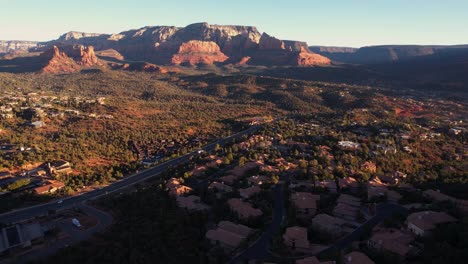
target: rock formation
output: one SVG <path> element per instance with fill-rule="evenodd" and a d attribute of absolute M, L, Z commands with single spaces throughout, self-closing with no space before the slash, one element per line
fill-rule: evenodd
<path fill-rule="evenodd" d="M 302 66 L 321 65 L 326 65 L 331 63 L 331 60 L 321 55 L 313 53 L 309 51 L 304 48 L 301 48 L 301 50 L 297 55 L 297 56 L 296 60 L 291 63 L 294 65 Z"/>
<path fill-rule="evenodd" d="M 78 71 L 81 67 L 72 59 L 65 54 L 64 52 L 60 52 L 59 48 L 57 46 L 53 46 L 52 48 L 43 53 L 40 57 L 44 59 L 44 65 L 41 72 L 46 73 L 66 73 Z"/>
<path fill-rule="evenodd" d="M 269 66 L 300 65 L 311 65 L 328 63 L 325 59 L 309 51 L 306 43 L 295 41 L 284 41 L 264 33 L 262 35 L 255 27 L 247 26 L 213 25 L 206 23 L 195 23 L 182 28 L 170 26 L 163 26 L 145 27 L 138 29 L 126 31 L 116 34 L 93 34 L 78 32 L 68 32 L 55 41 L 41 43 L 48 46 L 57 45 L 62 51 L 62 45 L 68 46 L 73 45 L 93 46 L 97 51 L 111 50 L 128 60 L 137 61 L 143 61 L 159 65 L 199 64 L 228 63 L 253 64 Z M 81 65 L 88 66 L 94 65 L 98 62 L 93 48 L 69 51 L 67 47 L 65 53 Z"/>
<path fill-rule="evenodd" d="M 186 63 L 191 65 L 202 64 L 213 64 L 217 62 L 224 62 L 229 58 L 224 54 L 222 53 L 219 46 L 215 42 L 209 41 L 205 41 L 191 40 L 180 45 L 178 52 L 174 54 L 170 62 L 177 65 Z"/>
<path fill-rule="evenodd" d="M 81 46 L 64 46 L 59 48 L 58 46 L 54 46 L 43 53 L 39 56 L 44 60 L 44 66 L 41 72 L 50 73 L 76 72 L 84 67 L 91 67 L 97 65 L 101 65 L 99 61 L 94 52 L 94 48 L 91 46 L 87 47 Z"/>

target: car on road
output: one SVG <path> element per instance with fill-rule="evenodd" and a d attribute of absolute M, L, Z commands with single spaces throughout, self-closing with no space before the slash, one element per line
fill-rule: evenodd
<path fill-rule="evenodd" d="M 63 203 L 63 200 L 59 200 L 58 202 L 57 200 L 57 204 L 59 204 Z"/>

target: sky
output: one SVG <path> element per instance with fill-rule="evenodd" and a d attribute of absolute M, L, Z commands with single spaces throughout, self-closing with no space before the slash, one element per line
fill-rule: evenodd
<path fill-rule="evenodd" d="M 93 33 L 116 33 L 145 26 L 168 25 L 182 27 L 193 23 L 202 22 L 225 25 L 247 25 L 256 26 L 260 32 L 265 32 L 280 39 L 306 41 L 310 45 L 341 46 L 356 47 L 387 44 L 468 44 L 468 0 L 289 0 L 194 0 L 190 1 L 172 0 L 83 0 L 77 1 L 55 0 L 0 0 L 0 40 L 33 40 L 42 41 L 54 39 L 69 31 L 79 31 Z"/>

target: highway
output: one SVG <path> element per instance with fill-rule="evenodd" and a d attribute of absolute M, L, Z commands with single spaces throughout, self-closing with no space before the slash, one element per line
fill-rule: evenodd
<path fill-rule="evenodd" d="M 192 156 L 198 155 L 197 151 L 195 151 L 173 159 L 151 168 L 145 170 L 122 179 L 102 188 L 91 191 L 75 196 L 63 199 L 61 203 L 53 202 L 20 209 L 1 214 L 0 217 L 0 223 L 7 224 L 13 224 L 40 216 L 47 215 L 49 211 L 53 210 L 57 211 L 74 207 L 79 205 L 86 201 L 95 199 L 105 195 L 113 193 L 122 189 L 144 181 L 159 175 L 170 167 L 176 166 L 180 164 L 188 162 Z M 240 138 L 245 135 L 250 135 L 254 133 L 260 128 L 257 124 L 256 126 L 252 126 L 248 129 L 232 135 L 228 137 L 220 139 L 204 146 L 202 149 L 207 152 L 213 151 L 218 143 L 221 146 Z"/>

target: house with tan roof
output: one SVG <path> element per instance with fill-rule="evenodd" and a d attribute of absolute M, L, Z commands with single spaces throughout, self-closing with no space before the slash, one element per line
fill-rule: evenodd
<path fill-rule="evenodd" d="M 244 199 L 248 199 L 256 194 L 257 194 L 261 192 L 261 188 L 257 186 L 253 186 L 251 187 L 246 188 L 242 189 L 239 189 L 239 193 L 242 198 Z"/>
<path fill-rule="evenodd" d="M 307 228 L 295 226 L 293 227 L 288 227 L 285 232 L 283 236 L 283 240 L 285 245 L 293 249 L 298 249 L 296 248 L 304 249 L 308 249 L 310 245 L 307 235 Z"/>
<path fill-rule="evenodd" d="M 244 219 L 253 218 L 261 216 L 263 214 L 261 210 L 257 208 L 253 208 L 251 204 L 247 202 L 243 202 L 241 199 L 237 198 L 231 198 L 227 202 L 231 210 L 236 213 L 239 217 L 239 218 Z"/>
<path fill-rule="evenodd" d="M 249 235 L 253 233 L 254 230 L 248 227 L 243 225 L 237 224 L 227 221 L 222 221 L 218 224 L 216 229 L 209 230 L 206 234 L 206 238 L 210 240 L 213 245 L 220 245 L 226 250 L 230 251 L 236 249 Z"/>
<path fill-rule="evenodd" d="M 303 218 L 307 218 L 312 216 L 316 214 L 317 208 L 317 201 L 320 200 L 320 195 L 316 195 L 311 193 L 305 192 L 297 192 L 292 194 L 291 195 L 291 202 L 296 209 L 296 213 L 298 217 Z"/>
<path fill-rule="evenodd" d="M 166 189 L 172 197 L 173 196 L 180 196 L 189 193 L 193 191 L 193 189 L 187 186 L 182 185 L 180 181 L 179 180 L 175 178 L 171 178 L 167 183 L 166 185 Z"/>
<path fill-rule="evenodd" d="M 34 192 L 37 194 L 50 194 L 54 193 L 59 190 L 66 186 L 65 185 L 65 184 L 59 181 L 53 180 L 49 180 L 46 184 L 36 188 L 34 188 Z"/>
<path fill-rule="evenodd" d="M 371 173 L 376 173 L 377 169 L 376 165 L 374 165 L 376 164 L 370 161 L 365 161 L 367 162 L 362 163 L 360 167 L 362 171 L 367 171 Z"/>
<path fill-rule="evenodd" d="M 425 236 L 429 234 L 437 225 L 442 224 L 455 222 L 458 220 L 444 212 L 426 211 L 421 212 L 416 212 L 409 215 L 406 220 L 409 231 L 410 229 L 414 233 L 419 236 Z"/>
<path fill-rule="evenodd" d="M 372 261 L 368 256 L 363 253 L 356 251 L 354 251 L 350 253 L 345 255 L 343 261 L 343 263 L 348 264 L 372 264 L 376 263 Z"/>
<path fill-rule="evenodd" d="M 392 228 L 380 228 L 375 230 L 371 238 L 367 241 L 367 245 L 375 250 L 380 251 L 385 251 L 390 252 L 396 254 L 401 257 L 404 257 L 412 250 L 413 246 L 409 244 L 415 239 L 414 235 L 410 233 L 404 233 L 398 229 Z"/>

